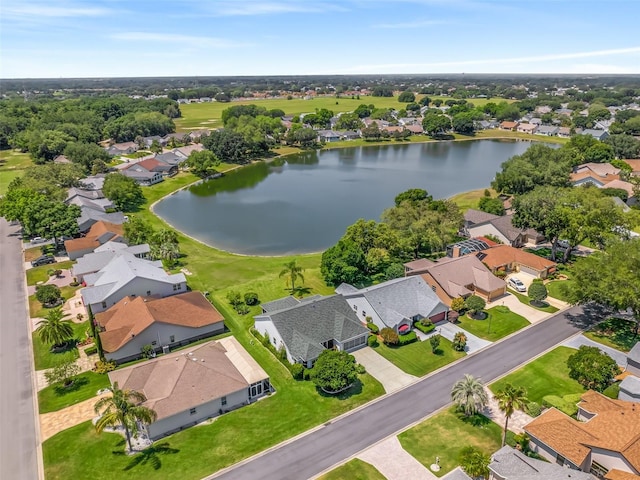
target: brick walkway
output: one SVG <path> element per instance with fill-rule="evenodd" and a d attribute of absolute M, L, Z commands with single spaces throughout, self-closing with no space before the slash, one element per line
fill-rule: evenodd
<path fill-rule="evenodd" d="M 483 412 L 484 415 L 499 425 L 504 429 L 505 417 L 503 413 L 499 408 L 498 403 L 490 390 L 485 386 L 485 390 L 489 398 L 489 405 Z M 534 418 L 519 410 L 516 410 L 509 420 L 508 429 L 518 434 L 523 432 L 523 427 L 532 421 Z"/>
<path fill-rule="evenodd" d="M 97 400 L 105 395 L 103 394 L 63 409 L 53 412 L 42 414 L 40 416 L 41 436 L 41 440 L 44 441 L 63 430 L 67 429 L 86 421 L 92 419 L 97 416 L 94 411 L 94 407 Z"/>

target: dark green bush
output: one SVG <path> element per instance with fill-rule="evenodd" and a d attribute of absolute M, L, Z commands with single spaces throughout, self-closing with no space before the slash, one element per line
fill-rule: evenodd
<path fill-rule="evenodd" d="M 356 373 L 361 375 L 366 373 L 366 369 L 364 366 L 364 365 L 357 363 L 356 366 Z"/>
<path fill-rule="evenodd" d="M 258 304 L 259 302 L 259 298 L 257 293 L 253 292 L 248 292 L 244 294 L 244 301 L 246 305 L 253 306 Z"/>
<path fill-rule="evenodd" d="M 404 335 L 399 335 L 398 338 L 398 346 L 401 346 L 409 344 L 414 342 L 418 340 L 416 333 L 414 331 L 410 331 L 410 332 Z"/>
<path fill-rule="evenodd" d="M 368 327 L 372 334 L 378 334 L 379 332 L 379 327 L 375 324 L 372 322 L 368 322 L 367 325 L 367 329 Z"/>
<path fill-rule="evenodd" d="M 299 380 L 303 378 L 305 369 L 303 365 L 298 363 L 294 363 L 296 364 L 292 364 L 290 370 L 292 375 L 294 379 Z"/>
<path fill-rule="evenodd" d="M 429 333 L 433 331 L 436 327 L 432 322 L 428 321 L 428 323 L 424 323 L 421 321 L 414 323 L 414 327 L 424 333 Z"/>
<path fill-rule="evenodd" d="M 536 402 L 529 402 L 526 406 L 526 413 L 531 416 L 536 417 L 540 415 L 542 409 L 541 405 Z"/>
<path fill-rule="evenodd" d="M 89 356 L 90 355 L 96 354 L 98 350 L 96 346 L 93 346 L 86 349 L 85 350 L 85 354 Z"/>
<path fill-rule="evenodd" d="M 379 346 L 378 345 L 378 339 L 376 335 L 370 335 L 367 340 L 368 346 L 373 347 Z"/>

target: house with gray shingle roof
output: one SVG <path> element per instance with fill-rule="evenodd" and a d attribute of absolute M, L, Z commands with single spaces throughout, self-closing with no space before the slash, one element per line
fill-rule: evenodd
<path fill-rule="evenodd" d="M 640 340 L 634 346 L 627 355 L 627 364 L 626 371 L 627 371 L 635 375 L 640 376 Z"/>
<path fill-rule="evenodd" d="M 618 399 L 621 400 L 633 402 L 640 402 L 640 378 L 633 375 L 629 375 L 624 378 L 620 384 L 620 388 L 618 396 Z"/>
<path fill-rule="evenodd" d="M 388 327 L 400 334 L 410 332 L 413 322 L 423 319 L 429 319 L 434 323 L 445 320 L 449 309 L 438 297 L 427 283 L 419 275 L 390 280 L 370 287 L 358 289 L 348 284 L 341 284 L 335 292 L 342 295 L 363 322 L 368 316 L 380 329 Z"/>
<path fill-rule="evenodd" d="M 369 331 L 362 323 L 344 297 L 340 295 L 316 297 L 311 300 L 306 299 L 294 305 L 291 300 L 283 299 L 262 305 L 264 313 L 254 317 L 255 323 L 254 328 L 264 336 L 268 337 L 276 349 L 284 348 L 289 362 L 302 364 L 309 368 L 325 349 L 336 349 L 349 352 L 365 346 Z M 285 307 L 279 310 L 271 310 L 281 306 Z"/>
<path fill-rule="evenodd" d="M 595 480 L 591 474 L 544 461 L 532 458 L 525 455 L 521 452 L 509 446 L 504 446 L 493 455 L 491 463 L 489 465 L 489 480 Z"/>
<path fill-rule="evenodd" d="M 95 273 L 104 268 L 114 257 L 125 255 L 132 255 L 138 258 L 146 259 L 151 249 L 148 244 L 135 245 L 130 247 L 123 243 L 113 242 L 109 241 L 97 248 L 93 252 L 80 257 L 72 267 L 71 272 L 78 282 L 83 282 L 85 275 Z"/>
<path fill-rule="evenodd" d="M 524 229 L 514 226 L 512 222 L 514 215 L 494 216 L 495 218 L 485 217 L 488 219 L 478 222 L 467 221 L 467 212 L 465 215 L 465 234 L 472 238 L 485 236 L 489 235 L 499 239 L 502 243 L 516 247 L 520 247 L 528 243 L 537 244 L 544 241 L 544 237 L 536 231 L 532 229 Z"/>

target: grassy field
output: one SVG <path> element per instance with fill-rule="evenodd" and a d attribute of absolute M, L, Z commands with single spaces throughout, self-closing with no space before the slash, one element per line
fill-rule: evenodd
<path fill-rule="evenodd" d="M 9 184 L 13 179 L 22 175 L 24 169 L 25 169 L 32 165 L 32 161 L 30 156 L 28 153 L 24 153 L 14 150 L 2 150 L 0 153 L 0 195 L 6 193 Z"/>
<path fill-rule="evenodd" d="M 318 480 L 385 480 L 385 477 L 374 467 L 370 464 L 356 458 L 350 461 L 326 474 L 318 478 Z"/>
<path fill-rule="evenodd" d="M 484 195 L 485 189 L 477 189 L 479 190 L 474 190 L 457 194 L 448 199 L 452 201 L 458 205 L 462 212 L 464 212 L 469 209 L 478 209 L 479 201 Z M 494 198 L 497 194 L 493 189 L 489 189 L 489 190 Z"/>
<path fill-rule="evenodd" d="M 496 341 L 529 325 L 528 320 L 521 316 L 509 310 L 508 307 L 497 306 L 486 310 L 488 317 L 484 320 L 474 320 L 465 315 L 459 317 L 457 323 L 462 328 L 476 336 L 491 341 Z"/>
<path fill-rule="evenodd" d="M 389 347 L 381 343 L 374 349 L 382 356 L 407 373 L 419 377 L 423 376 L 437 369 L 462 357 L 466 353 L 453 350 L 451 342 L 443 337 L 441 337 L 440 345 L 436 354 L 432 353 L 429 341 L 416 342 L 399 347 Z"/>
<path fill-rule="evenodd" d="M 583 335 L 593 340 L 602 344 L 624 352 L 629 352 L 640 338 L 635 334 L 636 322 L 618 318 L 610 318 L 597 325 Z"/>
<path fill-rule="evenodd" d="M 566 280 L 556 280 L 548 282 L 545 286 L 547 287 L 548 294 L 550 297 L 558 299 L 564 301 L 568 301 L 568 297 L 564 292 L 565 285 L 569 285 L 572 280 L 568 279 Z"/>
<path fill-rule="evenodd" d="M 503 389 L 506 383 L 526 387 L 529 401 L 541 403 L 544 396 L 549 395 L 561 396 L 583 393 L 584 389 L 578 382 L 570 378 L 567 366 L 567 358 L 577 351 L 568 347 L 558 347 L 539 358 L 492 384 L 490 388 L 494 393 Z"/>
<path fill-rule="evenodd" d="M 66 261 L 62 262 L 57 262 L 52 264 L 42 265 L 38 267 L 31 268 L 26 271 L 27 285 L 35 285 L 39 282 L 44 282 L 48 281 L 50 277 L 47 272 L 52 269 L 56 270 L 59 269 L 68 269 L 76 262 L 72 261 Z M 39 250 L 39 247 L 34 247 L 38 250 Z"/>
<path fill-rule="evenodd" d="M 435 457 L 439 457 L 441 470 L 433 473 L 439 477 L 445 475 L 459 465 L 458 458 L 462 449 L 468 446 L 473 446 L 490 455 L 500 448 L 501 442 L 501 427 L 482 415 L 467 418 L 456 412 L 454 407 L 439 413 L 416 426 L 402 433 L 398 437 L 403 448 L 427 468 L 435 462 Z"/>
<path fill-rule="evenodd" d="M 38 334 L 34 331 L 33 336 L 33 348 L 35 363 L 35 370 L 41 370 L 51 368 L 55 366 L 60 362 L 78 358 L 79 354 L 75 343 L 63 351 L 56 353 L 52 353 L 49 345 L 41 341 Z M 74 331 L 74 339 L 78 341 L 85 338 L 85 333 L 89 327 L 88 321 L 80 323 L 72 323 Z"/>
<path fill-rule="evenodd" d="M 74 382 L 72 386 L 66 389 L 59 386 L 49 386 L 38 392 L 39 411 L 41 414 L 56 411 L 89 399 L 95 396 L 98 390 L 110 386 L 109 377 L 105 374 L 98 374 L 90 371 L 82 373 L 74 378 Z"/>
<path fill-rule="evenodd" d="M 559 309 L 551 305 L 547 305 L 543 307 L 538 307 L 530 303 L 530 298 L 526 295 L 509 288 L 508 287 L 508 292 L 516 297 L 522 303 L 532 308 L 549 313 L 556 313 Z"/>

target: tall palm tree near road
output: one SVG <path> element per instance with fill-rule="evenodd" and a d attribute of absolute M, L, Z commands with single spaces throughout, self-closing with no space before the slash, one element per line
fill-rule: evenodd
<path fill-rule="evenodd" d="M 131 439 L 131 433 L 135 435 L 138 431 L 138 421 L 147 424 L 153 423 L 156 419 L 157 415 L 155 411 L 139 404 L 146 400 L 145 395 L 140 392 L 129 390 L 122 390 L 118 387 L 118 383 L 114 382 L 113 386 L 107 389 L 111 392 L 111 396 L 101 398 L 94 406 L 95 412 L 101 415 L 95 426 L 98 433 L 102 432 L 106 426 L 116 427 L 120 425 L 124 427 L 126 439 L 130 450 L 132 450 Z"/>
<path fill-rule="evenodd" d="M 506 436 L 508 427 L 508 423 L 510 418 L 516 410 L 523 410 L 528 402 L 526 388 L 519 386 L 515 386 L 509 383 L 507 383 L 503 389 L 495 394 L 495 399 L 497 400 L 499 409 L 505 414 L 505 422 L 502 442 L 502 446 L 504 446 L 506 442 Z"/>
<path fill-rule="evenodd" d="M 67 320 L 63 320 L 65 316 L 60 306 L 49 310 L 45 318 L 37 323 L 37 327 L 36 332 L 41 340 L 45 343 L 49 344 L 53 347 L 59 347 L 73 338 L 74 332 L 71 322 Z"/>
<path fill-rule="evenodd" d="M 292 261 L 285 264 L 283 269 L 279 275 L 280 278 L 284 276 L 287 277 L 287 285 L 291 284 L 291 292 L 294 293 L 296 289 L 295 283 L 299 278 L 304 284 L 304 278 L 303 274 L 304 270 L 302 267 L 298 266 L 296 260 L 292 260 Z"/>
<path fill-rule="evenodd" d="M 487 406 L 488 402 L 488 397 L 484 389 L 480 379 L 477 379 L 469 374 L 465 374 L 464 378 L 459 380 L 453 385 L 451 393 L 451 398 L 458 408 L 462 410 L 467 417 L 479 412 Z"/>

